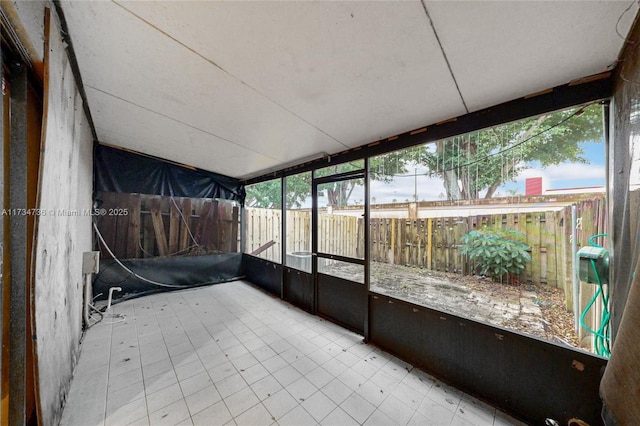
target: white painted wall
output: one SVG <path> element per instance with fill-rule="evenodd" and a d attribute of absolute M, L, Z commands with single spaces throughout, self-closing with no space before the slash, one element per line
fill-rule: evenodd
<path fill-rule="evenodd" d="M 91 250 L 91 216 L 66 216 L 61 212 L 73 212 L 92 208 L 92 137 L 89 125 L 83 111 L 82 100 L 76 87 L 65 49 L 60 38 L 59 25 L 54 13 L 52 13 L 50 37 L 48 94 L 45 92 L 44 149 L 41 160 L 40 203 L 38 207 L 48 214 L 39 218 L 37 226 L 37 242 L 35 250 L 35 327 L 37 359 L 37 378 L 41 405 L 40 422 L 47 425 L 59 423 L 64 401 L 70 386 L 73 370 L 77 360 L 82 329 L 82 253 Z"/>

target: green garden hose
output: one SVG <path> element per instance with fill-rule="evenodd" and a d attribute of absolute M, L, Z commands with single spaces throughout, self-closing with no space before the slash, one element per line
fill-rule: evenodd
<path fill-rule="evenodd" d="M 598 286 L 597 290 L 582 313 L 580 319 L 580 323 L 583 328 L 594 335 L 594 348 L 597 355 L 610 358 L 610 333 L 609 326 L 610 314 L 608 308 L 609 297 L 608 290 L 608 286 L 605 288 L 600 277 L 596 263 L 594 259 L 589 259 L 595 275 Z M 602 312 L 600 321 L 600 325 L 597 330 L 594 330 L 587 325 L 584 320 L 587 313 L 592 307 L 599 296 L 602 300 Z M 606 234 L 598 234 L 593 236 L 589 239 L 589 243 L 594 247 L 603 248 L 599 245 L 593 241 L 597 238 L 606 236 Z"/>

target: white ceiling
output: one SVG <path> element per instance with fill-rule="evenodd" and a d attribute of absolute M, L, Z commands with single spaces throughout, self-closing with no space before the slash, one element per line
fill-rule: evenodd
<path fill-rule="evenodd" d="M 611 69 L 624 42 L 617 32 L 625 37 L 639 8 L 630 1 L 501 1 L 439 1 L 281 2 L 143 1 L 61 1 L 86 90 L 88 102 L 100 141 L 239 178 L 257 175 L 323 153 L 335 153 Z"/>

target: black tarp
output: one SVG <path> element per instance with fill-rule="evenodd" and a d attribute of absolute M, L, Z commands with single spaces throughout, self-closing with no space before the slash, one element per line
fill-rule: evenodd
<path fill-rule="evenodd" d="M 215 173 L 183 166 L 152 157 L 98 144 L 96 148 L 94 162 L 96 191 L 127 193 L 136 193 L 195 198 L 216 198 L 236 201 L 243 205 L 245 196 L 244 186 L 236 179 Z"/>
<path fill-rule="evenodd" d="M 156 285 L 135 276 L 123 268 L 113 259 L 104 260 L 100 261 L 100 271 L 95 277 L 93 283 L 93 290 L 94 298 L 98 300 L 107 300 L 110 287 L 119 287 L 123 290 L 113 292 L 113 300 L 130 298 L 158 292 L 185 289 L 200 286 L 228 282 L 241 278 L 242 260 L 242 253 L 226 253 L 195 256 L 186 256 L 167 258 L 134 259 L 121 261 L 125 266 L 136 274 L 148 280 L 170 285 L 171 287 Z"/>

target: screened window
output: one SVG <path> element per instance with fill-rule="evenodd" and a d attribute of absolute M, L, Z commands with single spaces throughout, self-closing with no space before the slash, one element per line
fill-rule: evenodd
<path fill-rule="evenodd" d="M 311 204 L 311 172 L 307 172 L 286 177 L 285 181 L 286 185 L 286 255 L 285 264 L 290 267 L 310 273 L 312 269 L 311 260 L 312 240 L 311 223 L 312 219 Z"/>
<path fill-rule="evenodd" d="M 374 291 L 490 324 L 507 327 L 545 339 L 592 350 L 593 337 L 587 329 L 599 330 L 604 306 L 596 306 L 588 312 L 578 334 L 574 332 L 575 321 L 585 310 L 596 286 L 581 283 L 581 298 L 578 312 L 573 312 L 573 277 L 572 230 L 576 229 L 577 249 L 590 244 L 590 237 L 607 232 L 605 193 L 605 145 L 603 140 L 602 108 L 595 104 L 528 119 L 374 157 L 370 162 L 371 217 L 370 221 L 371 287 Z M 571 206 L 578 212 L 572 224 Z"/>
<path fill-rule="evenodd" d="M 281 179 L 274 179 L 245 187 L 246 188 L 245 211 L 245 252 L 252 255 L 268 260 L 279 263 L 281 262 L 281 248 L 282 238 L 281 225 L 282 205 L 281 201 L 282 197 Z"/>

